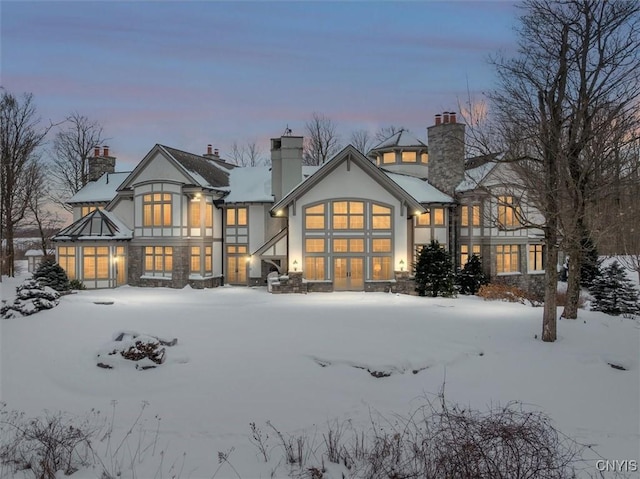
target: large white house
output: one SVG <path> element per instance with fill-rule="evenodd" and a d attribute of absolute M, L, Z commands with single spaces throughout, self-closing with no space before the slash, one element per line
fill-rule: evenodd
<path fill-rule="evenodd" d="M 82 281 L 89 288 L 104 288 L 125 285 L 211 288 L 227 283 L 237 285 L 265 285 L 268 273 L 278 271 L 280 278 L 273 286 L 273 292 L 303 292 L 348 290 L 412 292 L 411 273 L 417 250 L 435 238 L 452 253 L 458 266 L 464 265 L 471 254 L 478 254 L 492 279 L 530 287 L 541 277 L 544 249 L 541 231 L 521 227 L 520 218 L 527 207 L 504 187 L 499 172 L 507 166 L 492 158 L 465 159 L 464 128 L 453 113 L 443 113 L 428 130 L 427 144 L 403 130 L 379 144 L 366 155 L 349 145 L 321 166 L 302 166 L 303 137 L 287 136 L 271 139 L 271 166 L 237 167 L 226 162 L 209 146 L 206 154 L 198 155 L 156 144 L 132 171 L 115 173 L 115 158 L 97 148 L 92 159 L 91 181 L 68 201 L 74 209 L 74 222 L 55 237 L 57 260 L 71 277 Z"/>

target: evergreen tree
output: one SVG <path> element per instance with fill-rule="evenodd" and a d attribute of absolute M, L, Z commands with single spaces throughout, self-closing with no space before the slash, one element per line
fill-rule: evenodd
<path fill-rule="evenodd" d="M 587 288 L 591 286 L 593 282 L 600 273 L 600 267 L 601 261 L 598 254 L 597 247 L 590 238 L 587 236 L 582 239 L 582 246 L 583 254 L 580 272 L 580 283 L 582 286 Z"/>
<path fill-rule="evenodd" d="M 476 255 L 472 255 L 459 273 L 457 279 L 458 286 L 460 294 L 471 295 L 475 295 L 483 284 L 487 284 L 488 280 L 483 271 L 480 257 Z"/>
<path fill-rule="evenodd" d="M 617 316 L 621 314 L 626 316 L 640 313 L 639 294 L 631 282 L 626 276 L 626 272 L 616 260 L 607 267 L 602 272 L 593 282 L 590 291 L 593 298 L 591 306 L 591 310 L 604 312 L 604 313 Z"/>
<path fill-rule="evenodd" d="M 51 258 L 43 260 L 36 271 L 34 272 L 33 277 L 44 286 L 48 286 L 57 291 L 61 292 L 70 290 L 70 283 L 67 275 L 63 268 Z"/>
<path fill-rule="evenodd" d="M 453 264 L 449 253 L 440 245 L 438 241 L 432 240 L 430 244 L 422 249 L 415 267 L 415 274 L 416 290 L 420 296 L 428 295 L 434 297 L 439 296 L 450 297 L 455 295 Z"/>

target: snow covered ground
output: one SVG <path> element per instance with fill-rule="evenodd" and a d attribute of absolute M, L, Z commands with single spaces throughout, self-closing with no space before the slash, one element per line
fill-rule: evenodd
<path fill-rule="evenodd" d="M 304 433 L 320 444 L 328 422 L 348 420 L 367 428 L 371 414 L 406 414 L 439 392 L 444 382 L 447 399 L 479 409 L 516 400 L 551 416 L 559 430 L 593 447 L 604 459 L 640 460 L 640 322 L 582 310 L 578 320 L 558 322 L 558 341 L 549 345 L 540 341 L 542 309 L 522 305 L 483 301 L 479 298 L 435 299 L 379 293 L 341 293 L 298 295 L 271 295 L 263 288 L 226 287 L 208 290 L 181 290 L 122 287 L 115 290 L 84 291 L 62 298 L 59 307 L 24 318 L 0 321 L 0 397 L 10 409 L 19 409 L 32 416 L 60 409 L 80 416 L 95 408 L 110 421 L 115 409 L 115 437 L 123 438 L 144 405 L 144 432 L 136 428 L 126 443 L 129 448 L 141 442 L 154 445 L 133 465 L 136 478 L 168 477 L 180 469 L 180 477 L 201 478 L 216 478 L 238 477 L 232 466 L 242 478 L 287 477 L 288 470 L 283 461 L 278 464 L 277 441 L 269 438 L 273 460 L 266 465 L 250 441 L 250 421 L 267 431 L 267 420 L 284 433 Z M 127 366 L 109 370 L 96 367 L 96 353 L 121 330 L 131 330 L 171 339 L 178 338 L 178 345 L 168 349 L 168 361 L 159 368 L 142 371 Z M 2 282 L 1 297 L 11 297 L 17 280 Z M 96 471 L 84 470 L 71 476 L 80 479 L 96 477 Z M 367 370 L 390 373 L 390 377 L 374 378 Z M 218 452 L 229 452 L 228 462 L 218 463 Z M 610 363 L 625 367 L 626 371 L 611 368 Z"/>

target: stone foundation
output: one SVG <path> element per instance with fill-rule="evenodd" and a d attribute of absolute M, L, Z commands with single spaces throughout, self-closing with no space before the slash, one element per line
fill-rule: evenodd
<path fill-rule="evenodd" d="M 280 276 L 278 281 L 272 284 L 272 293 L 276 294 L 287 293 L 307 293 L 307 283 L 302 281 L 303 272 L 290 272 L 286 275 Z"/>
<path fill-rule="evenodd" d="M 395 284 L 391 291 L 395 293 L 405 294 L 410 295 L 417 295 L 415 281 L 414 277 L 410 275 L 410 272 L 406 271 L 394 271 L 395 280 Z"/>

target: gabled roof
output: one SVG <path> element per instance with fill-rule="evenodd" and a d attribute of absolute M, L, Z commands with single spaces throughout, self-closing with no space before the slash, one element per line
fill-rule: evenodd
<path fill-rule="evenodd" d="M 280 230 L 280 231 L 270 238 L 262 245 L 255 251 L 250 255 L 254 256 L 260 256 L 266 251 L 287 235 L 288 230 L 287 226 Z"/>
<path fill-rule="evenodd" d="M 211 159 L 205 157 L 162 145 L 156 144 L 136 167 L 126 180 L 117 190 L 120 191 L 130 187 L 140 171 L 154 158 L 156 154 L 161 154 L 171 163 L 184 175 L 188 178 L 192 185 L 210 189 L 217 189 L 228 190 L 229 183 L 228 178 L 229 172 L 229 168 L 220 165 L 220 161 Z"/>
<path fill-rule="evenodd" d="M 383 149 L 397 147 L 412 147 L 427 148 L 427 145 L 411 134 L 408 130 L 402 129 L 397 132 L 374 147 L 372 150 Z"/>
<path fill-rule="evenodd" d="M 89 182 L 71 197 L 67 202 L 68 204 L 91 203 L 109 202 L 115 197 L 117 189 L 128 176 L 132 172 L 117 172 L 115 173 L 105 173 L 95 181 Z"/>
<path fill-rule="evenodd" d="M 312 175 L 303 181 L 271 208 L 270 212 L 274 214 L 310 190 L 338 166 L 345 161 L 352 161 L 368 174 L 377 182 L 399 200 L 403 200 L 414 211 L 424 212 L 425 211 L 418 201 L 394 181 L 382 170 L 377 167 L 352 145 L 348 145 L 331 159 L 325 163 Z"/>
<path fill-rule="evenodd" d="M 128 240 L 132 238 L 133 232 L 112 213 L 104 210 L 96 210 L 86 215 L 60 231 L 53 239 L 54 241 L 99 240 Z"/>
<path fill-rule="evenodd" d="M 467 160 L 464 179 L 462 181 L 456 188 L 456 192 L 461 193 L 473 190 L 481 186 L 483 182 L 499 163 L 499 161 L 503 158 L 504 154 L 495 154 L 493 155 L 487 155 L 480 157 L 471 158 Z"/>

